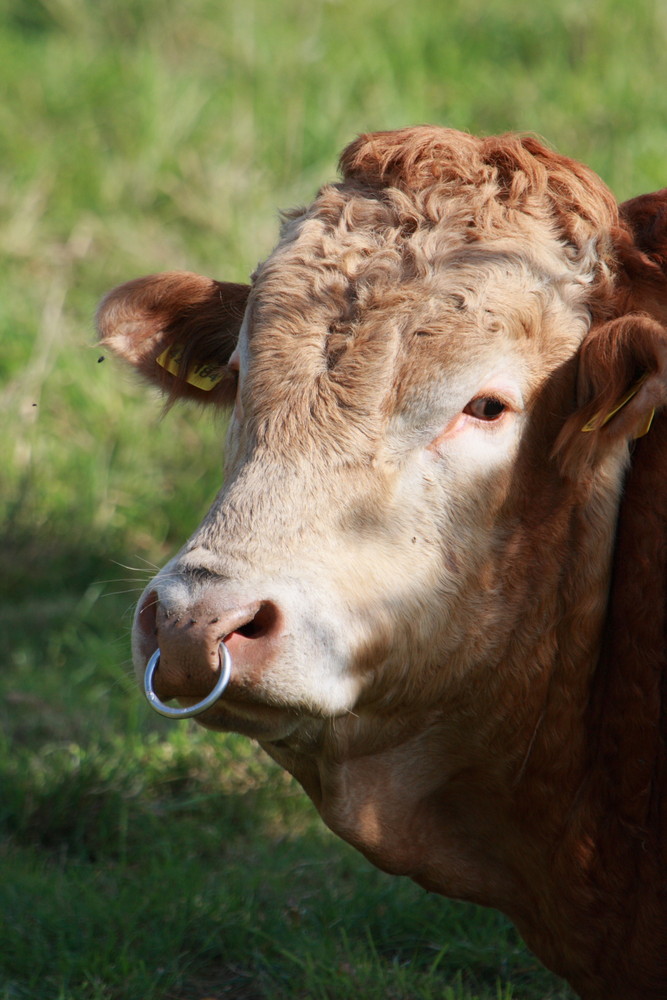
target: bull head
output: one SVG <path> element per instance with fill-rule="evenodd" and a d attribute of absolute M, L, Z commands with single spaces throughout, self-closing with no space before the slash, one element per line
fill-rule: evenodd
<path fill-rule="evenodd" d="M 138 279 L 111 292 L 98 311 L 102 341 L 168 395 L 234 409 L 227 438 L 225 484 L 196 533 L 148 586 L 138 605 L 132 644 L 139 676 L 159 645 L 161 658 L 154 682 L 158 698 L 197 704 L 214 686 L 222 641 L 234 661 L 229 686 L 199 720 L 208 727 L 249 734 L 299 779 L 329 825 L 384 869 L 409 875 L 432 890 L 498 907 L 512 917 L 541 958 L 590 998 L 663 997 L 667 981 L 664 953 L 639 938 L 638 900 L 625 920 L 615 903 L 627 876 L 612 870 L 616 839 L 652 882 L 664 875 L 664 850 L 655 839 L 664 796 L 665 721 L 659 695 L 665 652 L 652 631 L 650 677 L 642 687 L 642 638 L 628 631 L 627 567 L 612 564 L 623 485 L 634 497 L 628 448 L 667 402 L 666 191 L 620 206 L 593 172 L 526 137 L 477 138 L 448 130 L 424 127 L 360 137 L 341 156 L 342 183 L 323 187 L 310 207 L 287 215 L 278 245 L 246 287 L 177 272 Z M 639 492 L 651 485 L 653 546 L 644 544 L 642 573 L 659 572 L 649 615 L 660 633 L 665 621 L 665 420 L 659 412 L 642 458 Z M 642 725 L 635 726 L 629 775 L 623 741 L 628 670 L 644 693 Z M 625 559 L 642 527 L 622 507 L 620 525 Z M 651 912 L 667 923 L 663 897 L 649 890 Z M 628 829 L 642 823 L 642 856 Z M 637 572 L 632 600 L 646 601 Z M 641 742 L 648 711 L 654 736 Z"/>

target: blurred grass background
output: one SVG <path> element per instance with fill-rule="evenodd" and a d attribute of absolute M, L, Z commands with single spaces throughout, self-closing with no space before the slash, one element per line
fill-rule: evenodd
<path fill-rule="evenodd" d="M 219 485 L 221 422 L 190 408 L 174 410 L 163 420 L 157 400 L 93 347 L 95 303 L 112 285 L 143 273 L 180 267 L 241 281 L 272 247 L 279 210 L 309 200 L 320 183 L 335 176 L 336 155 L 360 131 L 431 121 L 485 134 L 515 128 L 539 133 L 562 152 L 591 164 L 621 199 L 667 185 L 667 6 L 660 0 L 419 0 L 0 0 L 0 635 L 0 1000 L 121 1000 L 316 997 L 476 1000 L 568 997 L 564 987 L 545 973 L 499 915 L 429 897 L 408 883 L 383 876 L 324 831 L 305 798 L 247 742 L 149 718 L 130 677 L 128 633 L 133 603 L 146 578 L 194 529 Z"/>

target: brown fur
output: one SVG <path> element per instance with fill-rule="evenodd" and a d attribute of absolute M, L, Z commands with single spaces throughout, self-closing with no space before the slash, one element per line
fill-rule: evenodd
<path fill-rule="evenodd" d="M 601 244 L 598 250 L 601 266 L 608 261 L 611 250 L 610 235 L 617 224 L 618 210 L 612 195 L 589 168 L 548 149 L 533 136 L 512 134 L 480 138 L 449 130 L 425 126 L 418 129 L 407 129 L 361 136 L 342 153 L 340 164 L 345 179 L 387 188 L 396 187 L 411 193 L 427 191 L 442 208 L 452 196 L 467 199 L 471 213 L 471 239 L 479 239 L 491 231 L 506 228 L 510 213 L 523 213 L 548 220 L 561 239 L 566 240 L 577 254 L 584 252 L 588 241 L 595 237 Z M 591 308 L 598 312 L 605 304 L 599 287 L 591 298 Z"/>
<path fill-rule="evenodd" d="M 431 890 L 501 908 L 510 915 L 542 961 L 569 979 L 586 1000 L 659 1000 L 667 995 L 667 716 L 667 329 L 667 190 L 617 206 L 594 173 L 526 136 L 476 137 L 425 126 L 359 137 L 341 154 L 342 183 L 324 187 L 310 207 L 286 215 L 279 247 L 257 271 L 253 291 L 189 275 L 152 276 L 112 291 L 99 312 L 104 342 L 168 392 L 223 403 L 231 400 L 232 376 L 210 395 L 193 389 L 183 378 L 196 361 L 227 363 L 248 301 L 245 348 L 251 360 L 241 374 L 238 414 L 229 440 L 227 484 L 197 532 L 141 601 L 134 642 L 139 673 L 159 637 L 164 692 L 195 698 L 210 687 L 210 665 L 225 634 L 235 663 L 229 696 L 206 714 L 206 724 L 258 736 L 269 753 L 298 778 L 330 827 L 386 870 L 411 876 Z M 514 457 L 504 465 L 478 436 L 464 438 L 481 456 L 465 480 L 466 448 L 456 451 L 457 393 L 465 393 L 470 370 L 493 375 L 493 355 L 513 357 L 529 389 L 515 454 L 501 435 L 490 439 Z M 154 363 L 167 344 L 188 347 L 177 382 Z M 351 650 L 334 680 L 322 669 L 343 641 Z M 195 642 L 180 624 L 206 608 Z M 352 701 L 344 701 L 339 674 L 360 686 Z M 242 602 L 279 609 L 263 619 Z M 238 622 L 255 623 L 253 642 Z M 634 441 L 656 410 L 650 433 Z"/>
<path fill-rule="evenodd" d="M 622 290 L 618 298 L 618 308 L 626 311 L 643 310 L 649 312 L 663 323 L 667 322 L 667 302 L 664 289 L 667 278 L 667 188 L 654 193 L 639 196 L 620 205 L 620 213 L 626 229 L 617 236 L 616 252 L 619 260 Z"/>
<path fill-rule="evenodd" d="M 578 387 L 580 408 L 566 423 L 556 445 L 556 453 L 560 455 L 563 470 L 574 477 L 582 474 L 586 467 L 602 457 L 614 441 L 632 438 L 645 422 L 650 411 L 667 406 L 667 329 L 644 313 L 629 313 L 593 329 L 580 349 Z M 641 381 L 641 388 L 605 425 L 599 419 L 612 412 L 624 396 Z M 589 422 L 596 422 L 600 425 L 589 432 L 583 430 Z"/>
<path fill-rule="evenodd" d="M 99 305 L 97 320 L 101 343 L 132 364 L 146 380 L 155 384 L 173 400 L 180 397 L 227 406 L 233 401 L 236 389 L 236 376 L 225 368 L 236 343 L 249 292 L 249 286 L 218 281 L 183 272 L 170 272 L 131 281 L 112 290 Z M 212 362 L 220 366 L 221 381 L 210 393 L 190 384 L 185 380 L 192 365 Z M 174 375 L 158 364 L 155 360 L 169 347 L 180 348 L 182 355 L 178 374 Z"/>

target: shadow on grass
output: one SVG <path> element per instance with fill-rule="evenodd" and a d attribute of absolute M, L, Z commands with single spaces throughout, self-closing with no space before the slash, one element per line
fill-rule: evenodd
<path fill-rule="evenodd" d="M 13 998 L 93 1000 L 270 1000 L 288 997 L 379 1000 L 490 1000 L 568 996 L 525 950 L 511 927 L 499 914 L 429 896 L 408 881 L 383 875 L 326 831 L 295 784 L 251 744 L 234 737 L 215 737 L 187 726 L 167 738 L 157 731 L 119 733 L 115 738 L 89 732 L 86 743 L 63 740 L 60 730 L 28 747 L 7 741 L 0 759 L 0 907 L 5 923 L 0 961 L 0 980 L 14 984 Z"/>
<path fill-rule="evenodd" d="M 9 800 L 23 803 L 23 808 L 3 817 L 5 848 L 0 854 L 0 906 L 8 923 L 0 969 L 30 997 L 37 982 L 69 987 L 68 998 L 91 996 L 90 979 L 105 987 L 98 996 L 128 1000 L 145 996 L 187 1000 L 291 997 L 374 998 L 498 997 L 497 980 L 538 986 L 539 993 L 527 989 L 521 996 L 549 997 L 549 982 L 500 915 L 430 897 L 408 882 L 381 875 L 317 824 L 299 795 L 268 768 L 263 787 L 221 795 L 200 787 L 195 759 L 166 762 L 164 749 L 155 744 L 154 760 L 140 778 L 126 760 L 111 771 L 102 753 L 60 775 L 59 780 L 36 780 L 22 768 L 9 773 Z"/>

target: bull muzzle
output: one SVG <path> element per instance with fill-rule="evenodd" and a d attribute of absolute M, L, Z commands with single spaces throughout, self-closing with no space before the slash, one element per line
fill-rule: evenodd
<path fill-rule="evenodd" d="M 135 624 L 136 668 L 143 671 L 143 689 L 148 702 L 155 711 L 168 718 L 179 719 L 202 715 L 222 697 L 231 681 L 232 695 L 247 700 L 249 687 L 275 655 L 282 627 L 282 613 L 273 601 L 246 601 L 210 586 L 196 596 L 186 593 L 174 600 L 152 588 L 140 603 Z M 176 698 L 181 702 L 181 707 L 170 707 L 166 703 Z"/>
<path fill-rule="evenodd" d="M 160 648 L 156 650 L 150 658 L 147 664 L 144 676 L 144 693 L 151 707 L 159 714 L 170 719 L 181 719 L 193 717 L 201 714 L 209 708 L 222 696 L 231 678 L 232 666 L 232 659 L 225 643 L 221 642 L 219 648 L 219 675 L 213 688 L 209 694 L 200 701 L 191 706 L 176 708 L 166 705 L 158 696 L 153 688 L 153 677 L 159 666 L 160 658 Z"/>

